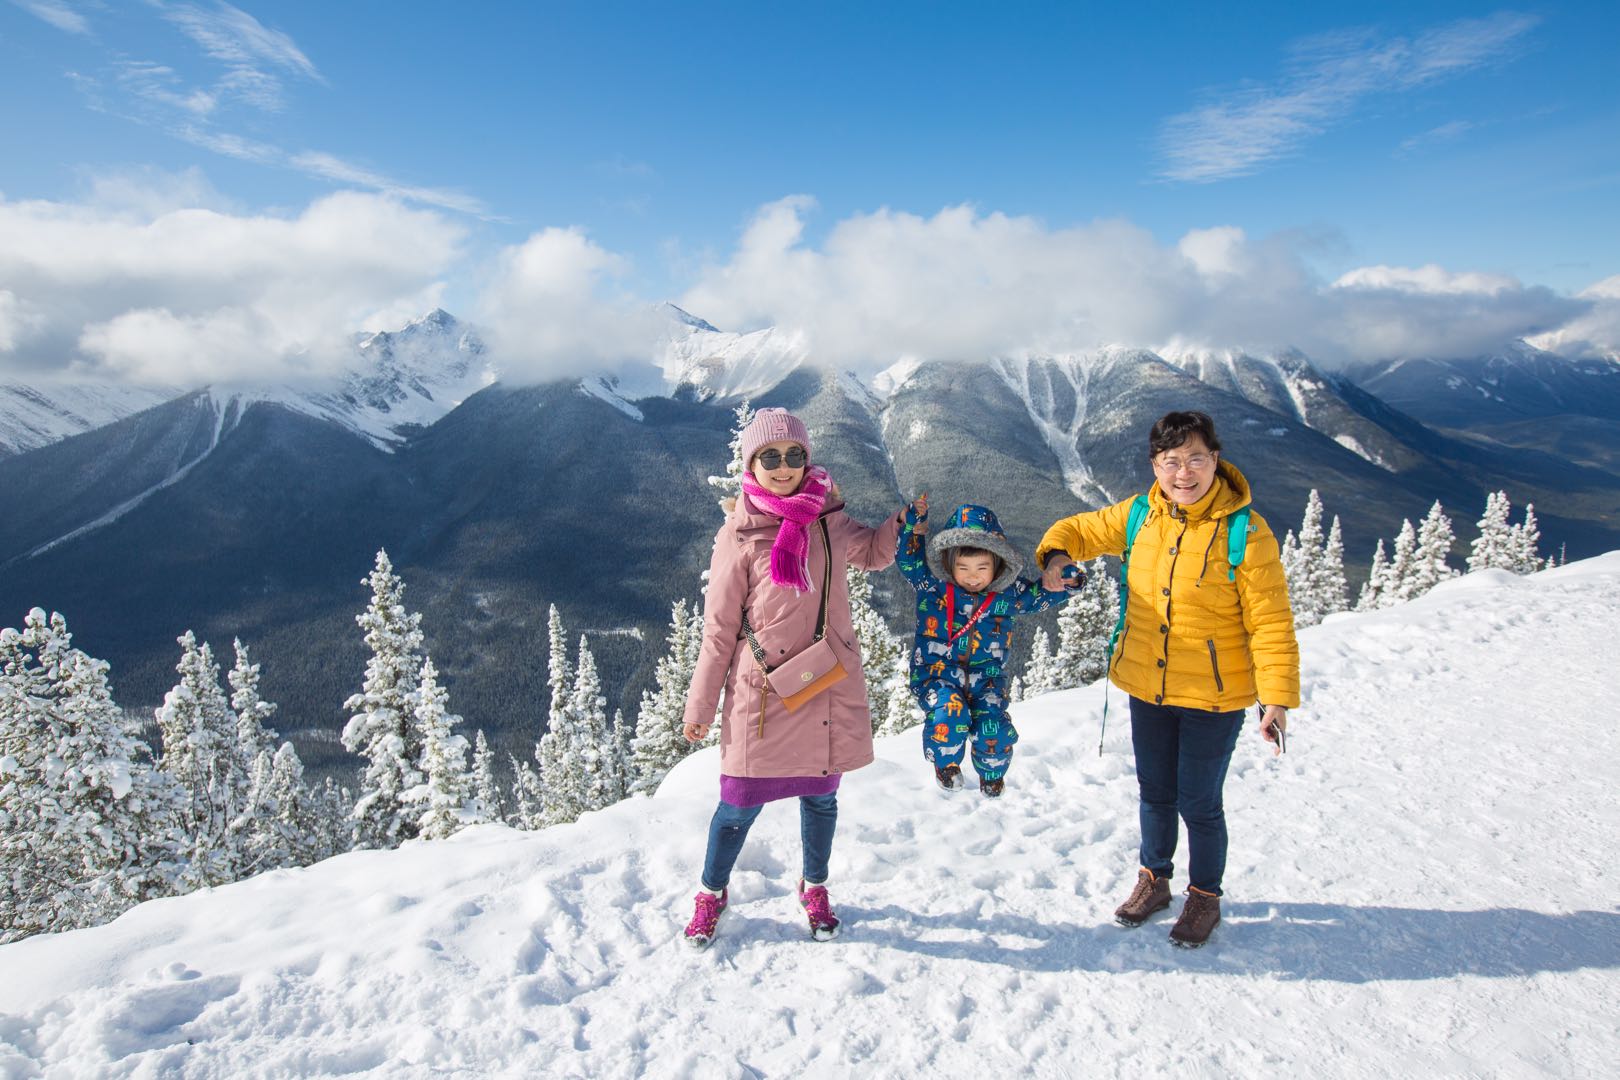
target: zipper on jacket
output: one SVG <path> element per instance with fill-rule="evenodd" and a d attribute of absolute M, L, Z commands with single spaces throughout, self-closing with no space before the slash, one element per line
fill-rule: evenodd
<path fill-rule="evenodd" d="M 769 684 L 762 679 L 761 694 L 761 699 L 758 728 L 758 737 L 762 740 L 764 733 L 765 721 L 769 688 Z"/>
<path fill-rule="evenodd" d="M 1218 692 L 1224 693 L 1224 685 L 1218 667 L 1218 662 L 1215 644 L 1212 639 L 1206 639 L 1206 641 L 1211 661 L 1213 674 Z"/>
<path fill-rule="evenodd" d="M 1172 519 L 1181 521 L 1181 529 L 1173 542 L 1173 553 L 1167 577 L 1173 587 L 1175 569 L 1184 543 L 1188 528 L 1187 520 L 1184 512 L 1178 517 L 1172 512 Z M 1161 680 L 1160 699 L 1167 696 L 1168 684 L 1169 635 L 1166 633 L 1161 635 L 1165 656 L 1165 663 L 1161 671 Z M 1166 600 L 1164 626 L 1168 628 L 1173 626 L 1172 616 L 1173 598 Z"/>

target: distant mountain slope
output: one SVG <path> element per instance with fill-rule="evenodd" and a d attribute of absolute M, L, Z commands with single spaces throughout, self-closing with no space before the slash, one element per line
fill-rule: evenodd
<path fill-rule="evenodd" d="M 18 382 L 0 383 L 0 459 L 44 446 L 66 437 L 95 429 L 179 396 L 181 391 L 171 388 L 130 386 L 52 380 L 25 384 Z"/>
<path fill-rule="evenodd" d="M 720 763 L 714 749 L 688 757 L 657 792 L 535 834 L 481 825 L 450 839 L 361 852 L 135 908 L 110 925 L 0 945 L 0 1072 L 17 1076 L 177 1075 L 228 1080 L 244 1075 L 511 1076 L 920 1076 L 970 1070 L 984 1075 L 1603 1076 L 1620 1052 L 1620 1032 L 1603 1002 L 1620 994 L 1620 913 L 1598 887 L 1613 859 L 1620 763 L 1611 715 L 1600 708 L 1613 674 L 1592 662 L 1590 642 L 1620 638 L 1620 552 L 1521 580 L 1496 571 L 1449 583 L 1408 606 L 1331 620 L 1301 633 L 1304 706 L 1294 713 L 1288 755 L 1274 758 L 1250 728 L 1242 731 L 1224 793 L 1232 837 L 1220 926 L 1202 951 L 1174 950 L 1165 937 L 1176 907 L 1132 931 L 1111 921 L 1136 872 L 1137 790 L 1125 726 L 1111 724 L 1104 755 L 1097 754 L 1101 685 L 1014 705 L 1021 738 L 1001 801 L 935 790 L 912 731 L 878 740 L 877 762 L 844 778 L 830 890 L 845 930 L 834 943 L 811 943 L 792 893 L 801 857 L 795 808 L 767 806 L 741 853 L 715 943 L 696 954 L 678 940 L 695 892 Z"/>

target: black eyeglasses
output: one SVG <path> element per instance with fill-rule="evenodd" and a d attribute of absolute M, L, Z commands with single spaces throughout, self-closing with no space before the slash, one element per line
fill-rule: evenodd
<path fill-rule="evenodd" d="M 788 467 L 795 469 L 803 467 L 807 462 L 807 453 L 803 448 L 793 447 L 784 454 L 776 449 L 765 450 L 756 455 L 755 460 L 769 470 L 777 469 L 785 462 Z"/>

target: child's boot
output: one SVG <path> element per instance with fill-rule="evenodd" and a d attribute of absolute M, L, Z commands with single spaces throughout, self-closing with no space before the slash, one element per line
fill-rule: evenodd
<path fill-rule="evenodd" d="M 981 779 L 979 789 L 982 795 L 987 798 L 998 798 L 1002 796 L 1004 788 L 1004 779 L 999 778 L 992 780 Z"/>
<path fill-rule="evenodd" d="M 826 941 L 836 936 L 840 928 L 840 923 L 831 909 L 827 890 L 824 884 L 807 886 L 802 877 L 798 883 L 798 901 L 808 917 L 812 939 L 819 941 Z"/>
<path fill-rule="evenodd" d="M 936 781 L 941 788 L 947 792 L 955 792 L 963 789 L 965 785 L 960 766 L 954 763 L 941 767 L 935 767 L 935 773 Z"/>
<path fill-rule="evenodd" d="M 711 891 L 705 886 L 694 896 L 694 915 L 685 930 L 685 941 L 694 948 L 704 948 L 713 940 L 720 916 L 727 907 L 728 889 L 722 889 L 718 894 Z"/>

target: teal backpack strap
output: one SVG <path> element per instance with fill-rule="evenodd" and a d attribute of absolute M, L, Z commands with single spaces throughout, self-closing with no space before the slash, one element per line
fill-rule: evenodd
<path fill-rule="evenodd" d="M 1236 568 L 1243 563 L 1246 550 L 1251 510 L 1250 506 L 1245 506 L 1228 517 L 1228 546 L 1229 580 L 1235 580 Z"/>
<path fill-rule="evenodd" d="M 1110 669 L 1113 663 L 1116 648 L 1125 624 L 1128 599 L 1128 569 L 1130 553 L 1134 541 L 1151 510 L 1151 505 L 1147 497 L 1139 494 L 1133 501 L 1127 521 L 1125 545 L 1121 557 L 1120 580 L 1117 621 L 1110 638 L 1107 655 Z M 1102 756 L 1108 706 L 1108 688 L 1105 675 L 1105 697 L 1099 739 L 1099 756 Z M 1245 524 L 1247 512 L 1245 508 Z"/>

